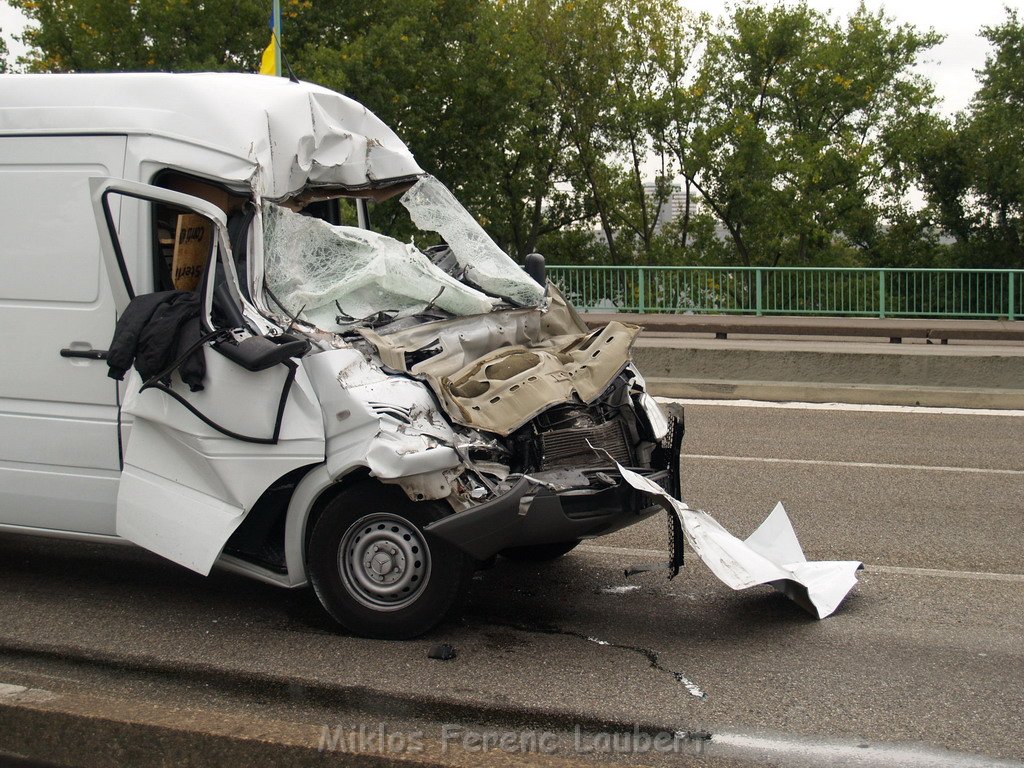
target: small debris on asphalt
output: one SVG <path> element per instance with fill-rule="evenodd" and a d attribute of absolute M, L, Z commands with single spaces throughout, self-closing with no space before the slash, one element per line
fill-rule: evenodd
<path fill-rule="evenodd" d="M 631 592 L 641 590 L 641 585 L 620 585 L 600 589 L 601 593 L 610 594 L 625 594 Z"/>
<path fill-rule="evenodd" d="M 444 661 L 454 660 L 457 655 L 457 651 L 455 647 L 446 643 L 441 644 L 436 644 L 431 647 L 428 652 L 428 658 Z"/>
<path fill-rule="evenodd" d="M 674 672 L 673 674 L 677 681 L 684 685 L 684 686 L 691 695 L 697 698 L 703 699 L 707 699 L 707 694 L 694 682 L 678 672 Z"/>
<path fill-rule="evenodd" d="M 706 730 L 690 731 L 689 730 L 683 731 L 675 731 L 675 737 L 692 741 L 711 741 L 713 737 L 712 733 Z"/>

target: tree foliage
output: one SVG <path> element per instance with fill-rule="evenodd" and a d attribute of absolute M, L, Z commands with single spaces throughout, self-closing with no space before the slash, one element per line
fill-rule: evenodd
<path fill-rule="evenodd" d="M 745 264 L 815 264 L 832 257 L 837 240 L 856 247 L 870 247 L 882 226 L 900 213 L 910 180 L 894 170 L 902 160 L 898 140 L 905 126 L 929 111 L 932 101 L 930 86 L 910 69 L 922 52 L 939 41 L 937 36 L 893 24 L 891 19 L 861 7 L 843 23 L 800 4 L 765 7 L 743 4 L 706 34 L 703 54 L 695 64 L 689 51 L 674 54 L 665 64 L 670 85 L 665 94 L 670 120 L 666 143 L 679 162 L 681 172 L 728 231 L 739 260 Z"/>
<path fill-rule="evenodd" d="M 982 30 L 993 49 L 980 73 L 981 85 L 968 108 L 952 121 L 934 120 L 928 141 L 922 149 L 920 163 L 931 210 L 938 225 L 956 239 L 953 257 L 955 263 L 965 266 L 992 267 L 1024 267 L 1024 125 L 1024 27 L 1016 11 L 1008 11 L 1004 23 Z"/>
<path fill-rule="evenodd" d="M 964 114 L 947 122 L 936 115 L 931 85 L 915 72 L 914 65 L 940 39 L 861 6 L 846 19 L 815 11 L 802 0 L 763 6 L 743 0 L 719 18 L 689 13 L 672 0 L 298 0 L 284 0 L 284 54 L 297 76 L 346 93 L 367 105 L 402 136 L 424 167 L 450 185 L 501 245 L 518 257 L 541 248 L 558 261 L 629 263 L 855 264 L 937 264 L 947 257 L 939 235 L 955 237 L 955 261 L 982 265 L 1024 264 L 1021 250 L 1024 38 L 1016 13 L 985 33 L 994 45 L 976 98 Z M 267 0 L 11 0 L 31 21 L 23 36 L 30 52 L 19 62 L 29 71 L 255 70 L 267 37 Z M 400 236 L 412 232 L 397 204 L 377 206 L 374 221 Z M 682 214 L 666 226 L 659 218 L 677 184 L 683 194 Z M 928 194 L 925 211 L 909 202 L 918 185 Z"/>
<path fill-rule="evenodd" d="M 21 10 L 30 22 L 23 35 L 23 40 L 30 49 L 23 63 L 28 71 L 43 72 L 155 71 L 251 71 L 258 67 L 259 56 L 269 39 L 267 4 L 258 0 L 203 0 L 202 4 L 180 0 L 9 0 L 9 4 Z"/>

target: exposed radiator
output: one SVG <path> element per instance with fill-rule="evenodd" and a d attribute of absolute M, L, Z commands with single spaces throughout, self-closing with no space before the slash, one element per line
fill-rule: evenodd
<path fill-rule="evenodd" d="M 620 420 L 612 420 L 600 425 L 548 431 L 540 435 L 542 457 L 541 470 L 565 468 L 583 468 L 609 465 L 609 460 L 603 453 L 598 454 L 587 445 L 588 440 L 594 447 L 604 449 L 619 462 L 626 466 L 632 465 L 632 455 Z"/>

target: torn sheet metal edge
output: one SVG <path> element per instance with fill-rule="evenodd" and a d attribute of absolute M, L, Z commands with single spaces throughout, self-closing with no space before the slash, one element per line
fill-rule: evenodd
<path fill-rule="evenodd" d="M 769 584 L 820 619 L 832 614 L 857 582 L 856 572 L 864 567 L 860 561 L 807 561 L 781 501 L 753 534 L 744 541 L 732 535 L 706 512 L 691 509 L 683 502 L 674 498 L 650 480 L 617 464 L 620 474 L 629 485 L 660 500 L 666 508 L 678 516 L 688 543 L 698 556 L 723 583 L 736 591 L 760 584 Z"/>

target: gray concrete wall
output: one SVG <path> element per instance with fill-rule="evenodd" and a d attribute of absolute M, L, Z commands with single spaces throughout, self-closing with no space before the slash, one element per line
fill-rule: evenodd
<path fill-rule="evenodd" d="M 893 344 L 882 342 L 729 339 L 721 340 L 651 335 L 641 337 L 633 356 L 655 394 L 679 397 L 742 398 L 769 400 L 803 400 L 813 402 L 844 402 L 963 407 L 1024 408 L 1024 346 Z"/>

